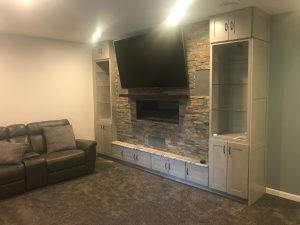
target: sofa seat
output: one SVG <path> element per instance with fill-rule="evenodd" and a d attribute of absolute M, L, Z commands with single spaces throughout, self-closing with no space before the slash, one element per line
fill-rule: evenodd
<path fill-rule="evenodd" d="M 48 172 L 54 172 L 65 169 L 85 164 L 85 152 L 81 150 L 75 149 L 73 150 L 68 150 L 55 152 L 43 155 L 44 158 L 45 156 Z"/>
<path fill-rule="evenodd" d="M 0 165 L 0 185 L 11 183 L 17 181 L 24 180 L 25 178 L 24 166 L 23 164 L 19 164 L 17 165 Z"/>

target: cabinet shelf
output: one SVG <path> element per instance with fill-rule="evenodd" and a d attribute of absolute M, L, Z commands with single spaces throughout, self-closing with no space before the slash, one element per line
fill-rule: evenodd
<path fill-rule="evenodd" d="M 246 112 L 249 110 L 245 109 L 231 108 L 213 108 L 212 110 L 221 111 L 225 111 L 240 112 Z"/>
<path fill-rule="evenodd" d="M 214 83 L 212 85 L 228 86 L 244 86 L 242 85 L 246 86 L 249 84 L 247 83 Z"/>
<path fill-rule="evenodd" d="M 232 60 L 228 59 L 231 61 L 227 62 L 220 62 L 214 61 L 213 64 L 221 65 L 219 64 L 224 65 L 229 65 L 237 63 L 247 63 L 248 65 L 248 58 L 244 58 L 246 59 L 236 60 Z"/>

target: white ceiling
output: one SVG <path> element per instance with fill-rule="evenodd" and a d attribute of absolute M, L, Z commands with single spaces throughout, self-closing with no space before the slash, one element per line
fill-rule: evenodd
<path fill-rule="evenodd" d="M 88 42 L 96 27 L 101 27 L 103 31 L 103 35 L 102 40 L 112 39 L 116 39 L 138 31 L 151 28 L 157 26 L 164 21 L 167 16 L 170 9 L 177 0 L 0 0 L 0 32 L 33 36 L 81 42 Z M 255 6 L 264 10 L 270 14 L 276 14 L 300 9 L 300 0 L 194 0 L 193 4 L 188 11 L 183 22 L 188 23 L 204 20 L 215 14 L 249 6 Z"/>

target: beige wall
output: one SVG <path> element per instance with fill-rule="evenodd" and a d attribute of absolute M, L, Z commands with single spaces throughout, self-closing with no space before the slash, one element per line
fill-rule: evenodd
<path fill-rule="evenodd" d="M 92 62 L 90 48 L 85 45 L 75 43 L 8 35 L 0 35 L 0 126 L 19 123 L 26 123 L 38 121 L 67 118 L 74 127 L 76 138 L 89 138 L 94 139 L 93 108 Z"/>

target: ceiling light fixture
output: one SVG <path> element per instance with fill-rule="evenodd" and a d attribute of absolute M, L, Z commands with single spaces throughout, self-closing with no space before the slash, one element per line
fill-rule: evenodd
<path fill-rule="evenodd" d="M 178 0 L 176 4 L 174 6 L 170 12 L 170 13 L 165 22 L 166 24 L 170 26 L 174 26 L 178 25 L 181 19 L 182 19 L 190 5 L 192 4 L 193 0 Z"/>
<path fill-rule="evenodd" d="M 97 29 L 93 34 L 91 40 L 93 43 L 97 42 L 101 37 L 102 35 L 100 29 Z"/>

